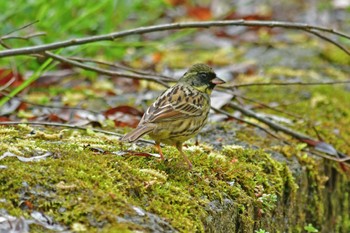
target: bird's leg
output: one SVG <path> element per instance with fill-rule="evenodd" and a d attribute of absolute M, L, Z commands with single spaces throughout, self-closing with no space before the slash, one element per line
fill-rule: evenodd
<path fill-rule="evenodd" d="M 164 160 L 164 156 L 161 149 L 160 144 L 161 143 L 157 142 L 155 143 L 155 147 L 159 154 L 161 158 L 161 160 L 165 161 Z"/>
<path fill-rule="evenodd" d="M 192 169 L 192 164 L 188 158 L 185 154 L 182 149 L 182 143 L 176 143 L 176 147 L 177 149 L 184 158 L 188 165 L 190 170 Z"/>

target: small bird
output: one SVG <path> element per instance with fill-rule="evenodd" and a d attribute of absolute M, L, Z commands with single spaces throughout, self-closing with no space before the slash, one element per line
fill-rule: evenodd
<path fill-rule="evenodd" d="M 214 71 L 210 67 L 205 64 L 195 64 L 183 75 L 175 85 L 165 90 L 145 112 L 136 129 L 125 135 L 121 140 L 127 142 L 133 142 L 137 140 L 143 135 L 148 134 L 151 138 L 155 140 L 155 145 L 157 150 L 160 155 L 162 160 L 164 160 L 164 156 L 160 147 L 160 143 L 164 143 L 170 145 L 174 145 L 186 161 L 191 170 L 192 164 L 183 151 L 182 146 L 185 141 L 197 135 L 207 122 L 210 106 L 210 94 L 216 85 L 226 83 L 217 77 Z"/>

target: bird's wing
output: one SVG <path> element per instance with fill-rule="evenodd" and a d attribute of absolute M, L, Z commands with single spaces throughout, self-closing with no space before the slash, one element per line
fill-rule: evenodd
<path fill-rule="evenodd" d="M 147 110 L 142 119 L 139 125 L 146 123 L 168 122 L 178 119 L 185 119 L 202 115 L 204 112 L 204 108 L 208 106 L 203 106 L 204 102 L 208 102 L 209 105 L 209 99 L 205 97 L 202 93 L 200 93 L 189 86 L 179 85 L 175 85 L 175 86 L 167 90 L 160 96 L 157 99 Z"/>

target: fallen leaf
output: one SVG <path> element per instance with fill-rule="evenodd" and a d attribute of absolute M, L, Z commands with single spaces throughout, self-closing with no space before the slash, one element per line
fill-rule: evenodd
<path fill-rule="evenodd" d="M 187 12 L 189 16 L 198 20 L 210 20 L 212 18 L 212 14 L 210 8 L 208 7 L 203 7 L 197 6 L 195 7 L 188 7 Z"/>
<path fill-rule="evenodd" d="M 8 69 L 0 69 L 0 86 L 3 86 L 9 83 L 11 83 L 10 87 L 15 87 L 19 85 L 23 82 L 23 77 L 22 75 L 18 73 L 14 73 L 12 70 Z M 15 81 L 12 81 L 13 80 Z"/>
<path fill-rule="evenodd" d="M 129 106 L 123 105 L 113 108 L 112 108 L 104 112 L 104 114 L 108 120 L 113 120 L 115 124 L 115 126 L 123 127 L 125 126 L 136 127 L 141 118 L 143 114 L 143 113 L 136 109 L 136 108 Z"/>

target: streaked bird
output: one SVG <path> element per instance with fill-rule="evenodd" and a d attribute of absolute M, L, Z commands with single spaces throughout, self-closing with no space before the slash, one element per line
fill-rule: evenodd
<path fill-rule="evenodd" d="M 175 85 L 165 90 L 145 112 L 136 129 L 126 134 L 121 140 L 127 142 L 134 142 L 147 133 L 151 138 L 155 140 L 155 145 L 160 155 L 162 160 L 164 160 L 164 156 L 160 147 L 160 143 L 174 145 L 186 161 L 191 170 L 192 164 L 181 148 L 183 143 L 189 139 L 197 135 L 207 122 L 210 106 L 210 94 L 216 85 L 224 83 L 224 81 L 217 77 L 214 71 L 208 66 L 204 64 L 195 64 L 183 75 Z"/>

